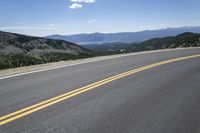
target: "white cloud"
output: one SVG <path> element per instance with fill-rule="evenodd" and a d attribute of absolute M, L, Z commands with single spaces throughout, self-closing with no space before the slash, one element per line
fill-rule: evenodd
<path fill-rule="evenodd" d="M 77 3 L 74 3 L 68 7 L 71 9 L 76 9 L 84 7 L 82 5 Z"/>
<path fill-rule="evenodd" d="M 57 28 L 53 27 L 38 27 L 24 26 L 14 26 L 10 27 L 0 27 L 0 30 L 53 30 Z"/>
<path fill-rule="evenodd" d="M 71 0 L 71 2 L 80 3 L 95 3 L 97 1 L 95 0 Z"/>
<path fill-rule="evenodd" d="M 150 29 L 155 27 L 152 25 L 142 25 L 137 28 L 142 29 Z"/>
<path fill-rule="evenodd" d="M 69 6 L 70 9 L 75 9 L 84 7 L 83 6 L 83 5 L 79 3 L 84 3 L 89 4 L 94 3 L 97 1 L 95 0 L 70 0 L 72 3 L 73 1 L 72 5 Z"/>
<path fill-rule="evenodd" d="M 88 23 L 91 24 L 97 21 L 96 19 L 90 19 L 89 18 Z"/>
<path fill-rule="evenodd" d="M 55 27 L 57 25 L 53 24 L 49 24 L 50 27 Z"/>
<path fill-rule="evenodd" d="M 166 24 L 160 24 L 158 25 L 142 25 L 137 27 L 137 30 L 141 31 L 144 30 L 152 30 L 166 28 L 170 26 Z"/>

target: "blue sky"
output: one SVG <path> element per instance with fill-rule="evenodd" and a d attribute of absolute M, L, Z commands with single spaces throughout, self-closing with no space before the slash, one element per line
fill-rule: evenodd
<path fill-rule="evenodd" d="M 66 35 L 71 34 L 84 33 L 101 32 L 105 33 L 116 32 L 129 32 L 153 29 L 159 29 L 169 27 L 194 26 L 200 26 L 200 0 L 0 0 L 0 30 L 19 33 L 39 36 L 43 36 L 53 34 L 64 34 Z"/>

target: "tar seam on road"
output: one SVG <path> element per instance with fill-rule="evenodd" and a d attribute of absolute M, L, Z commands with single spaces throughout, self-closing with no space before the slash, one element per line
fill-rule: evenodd
<path fill-rule="evenodd" d="M 115 75 L 102 80 L 96 82 L 80 88 L 74 90 L 69 92 L 52 98 L 41 102 L 28 107 L 17 111 L 0 117 L 0 126 L 4 125 L 5 124 L 21 118 L 25 116 L 29 115 L 35 112 L 48 107 L 55 104 L 68 99 L 72 97 L 76 96 L 85 92 L 87 92 L 94 89 L 98 87 L 106 84 L 111 82 L 136 73 L 146 70 L 163 65 L 175 62 L 193 58 L 200 57 L 200 54 L 196 54 L 198 55 L 194 55 L 178 58 L 172 59 L 156 63 L 148 65 L 131 70 Z"/>

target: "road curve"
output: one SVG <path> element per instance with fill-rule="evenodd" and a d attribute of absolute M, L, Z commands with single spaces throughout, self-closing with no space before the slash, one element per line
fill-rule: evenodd
<path fill-rule="evenodd" d="M 55 69 L 48 71 L 43 71 L 4 79 L 0 79 L 0 132 L 10 133 L 23 132 L 29 133 L 36 132 L 61 132 L 78 133 L 82 132 L 91 133 L 95 132 L 104 133 L 108 132 L 113 133 L 167 133 L 195 133 L 200 131 L 200 106 L 199 108 L 200 93 L 199 89 L 200 85 L 199 78 L 200 80 L 200 48 L 195 49 L 186 49 L 171 51 L 162 51 L 151 53 L 133 55 L 104 60 Z"/>

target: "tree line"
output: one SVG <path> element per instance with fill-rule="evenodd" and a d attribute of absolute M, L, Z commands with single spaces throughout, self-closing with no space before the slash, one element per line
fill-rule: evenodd
<path fill-rule="evenodd" d="M 72 60 L 85 58 L 90 57 L 92 57 L 92 55 L 85 54 L 83 53 L 75 55 L 64 53 L 45 53 L 47 54 L 39 55 L 35 55 L 17 54 L 0 54 L 0 70 L 4 69 L 20 67 L 33 65 L 46 63 L 62 61 Z"/>

